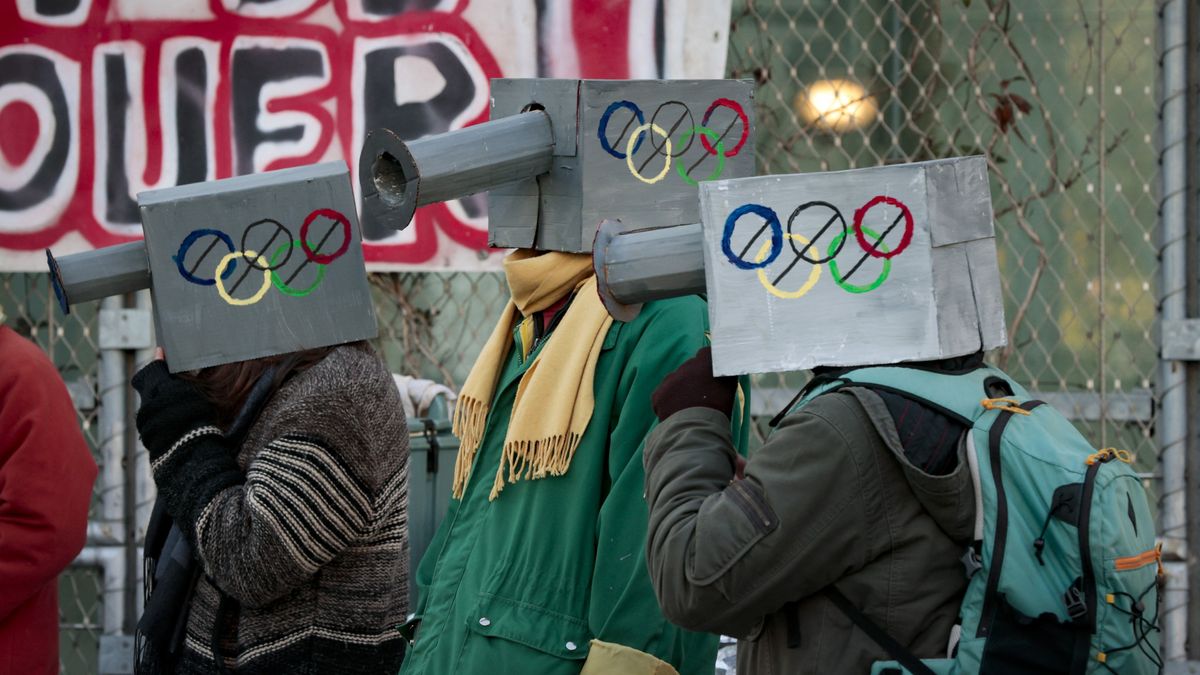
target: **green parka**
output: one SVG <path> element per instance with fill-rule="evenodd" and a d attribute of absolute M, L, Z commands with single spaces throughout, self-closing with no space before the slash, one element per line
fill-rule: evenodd
<path fill-rule="evenodd" d="M 644 498 L 643 442 L 656 423 L 649 397 L 663 378 L 704 345 L 708 310 L 701 299 L 691 297 L 648 303 L 635 321 L 611 324 L 595 369 L 595 410 L 566 475 L 509 483 L 495 501 L 488 501 L 519 379 L 547 341 L 573 338 L 553 330 L 522 363 L 519 347 L 510 350 L 496 388 L 482 442 L 462 500 L 453 500 L 419 567 L 416 639 L 402 668 L 403 675 L 463 675 L 507 673 L 578 675 L 589 656 L 593 639 L 641 650 L 673 665 L 681 675 L 712 675 L 718 638 L 685 630 L 668 623 L 659 609 L 649 579 L 644 550 L 648 515 Z M 735 424 L 739 447 L 745 447 L 746 424 Z M 741 415 L 748 413 L 748 401 L 742 399 Z M 587 672 L 600 672 L 595 658 Z"/>

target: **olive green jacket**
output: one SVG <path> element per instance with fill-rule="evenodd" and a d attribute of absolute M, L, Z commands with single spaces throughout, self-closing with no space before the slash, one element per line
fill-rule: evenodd
<path fill-rule="evenodd" d="M 743 479 L 730 483 L 732 449 L 725 415 L 706 408 L 685 409 L 662 422 L 647 441 L 645 454 L 650 522 L 647 552 L 653 585 L 666 615 L 682 627 L 739 636 L 738 675 L 805 674 L 867 675 L 873 662 L 890 658 L 819 592 L 832 583 L 871 619 L 921 658 L 944 658 L 966 582 L 961 558 L 972 535 L 974 513 L 973 488 L 961 446 L 959 467 L 950 475 L 936 477 L 924 474 L 906 461 L 892 420 L 881 398 L 866 389 L 852 388 L 821 396 L 786 418 L 761 449 L 751 455 Z"/>
<path fill-rule="evenodd" d="M 519 349 L 512 350 L 499 378 L 483 439 L 462 499 L 453 501 L 417 572 L 419 626 L 401 671 L 405 675 L 462 675 L 510 673 L 541 675 L 577 675 L 581 673 L 669 673 L 659 659 L 672 665 L 683 675 L 713 675 L 717 637 L 686 631 L 670 624 L 661 614 L 649 580 L 644 547 L 648 514 L 643 496 L 643 442 L 656 423 L 649 397 L 664 377 L 704 345 L 708 311 L 703 300 L 691 297 L 648 303 L 634 322 L 612 324 L 595 368 L 595 410 L 566 475 L 509 483 L 495 501 L 488 501 L 519 380 L 546 341 L 572 338 L 555 330 L 521 363 Z M 725 420 L 725 438 L 730 438 L 729 420 Z"/>

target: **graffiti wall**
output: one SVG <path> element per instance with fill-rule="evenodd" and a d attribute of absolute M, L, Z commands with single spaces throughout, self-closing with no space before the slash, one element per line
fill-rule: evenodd
<path fill-rule="evenodd" d="M 488 115 L 488 79 L 495 77 L 580 77 L 603 78 L 722 77 L 730 4 L 660 0 L 0 0 L 0 270 L 44 271 L 43 249 L 52 245 L 58 254 L 140 238 L 136 194 L 145 190 L 343 158 L 353 171 L 366 129 L 387 125 L 407 140 L 484 121 Z M 375 269 L 432 268 L 479 269 L 496 265 L 486 248 L 486 201 L 477 196 L 419 210 L 412 226 L 387 241 L 366 244 L 366 262 Z"/>

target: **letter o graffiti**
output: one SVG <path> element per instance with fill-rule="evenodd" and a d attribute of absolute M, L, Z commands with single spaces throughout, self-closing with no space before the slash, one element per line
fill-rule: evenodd
<path fill-rule="evenodd" d="M 69 106 L 54 61 L 42 55 L 26 53 L 10 53 L 0 57 L 0 87 L 12 84 L 26 84 L 41 90 L 50 102 L 51 113 L 55 121 L 53 137 L 41 165 L 26 184 L 14 190 L 0 190 L 0 211 L 22 211 L 42 203 L 54 191 L 54 187 L 62 176 L 71 152 L 71 118 Z"/>

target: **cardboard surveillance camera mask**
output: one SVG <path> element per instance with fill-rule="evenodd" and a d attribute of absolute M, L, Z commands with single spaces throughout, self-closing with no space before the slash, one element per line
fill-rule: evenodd
<path fill-rule="evenodd" d="M 377 334 L 348 172 L 340 161 L 144 192 L 138 198 L 145 240 L 50 260 L 55 289 L 65 312 L 73 303 L 149 287 L 152 292 L 156 333 L 172 373 L 370 338 Z"/>
<path fill-rule="evenodd" d="M 611 311 L 628 310 L 628 303 L 707 289 L 715 374 L 725 375 L 802 370 L 818 366 L 856 366 L 949 358 L 1004 346 L 1006 338 L 985 157 L 970 157 L 838 172 L 773 176 L 713 182 L 701 185 L 702 226 L 688 225 L 615 235 L 602 226 L 595 256 L 601 294 Z M 699 285 L 697 268 L 703 268 L 704 284 Z"/>
<path fill-rule="evenodd" d="M 488 190 L 489 244 L 493 246 L 576 252 L 591 252 L 597 226 L 604 218 L 652 227 L 699 220 L 698 184 L 704 181 L 754 175 L 753 84 L 745 80 L 601 80 L 493 79 L 491 122 L 406 142 L 384 128 L 371 131 L 364 144 L 359 167 L 365 234 L 370 239 L 381 238 L 407 226 L 417 207 Z"/>

